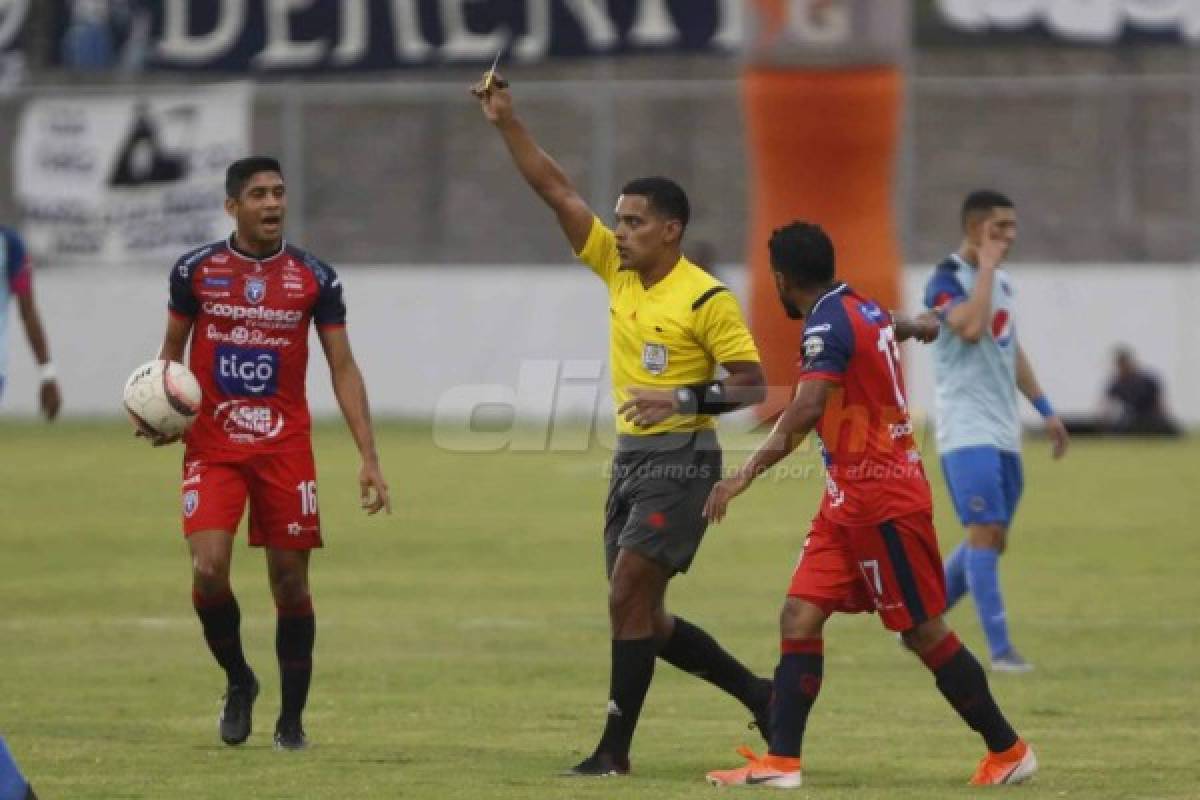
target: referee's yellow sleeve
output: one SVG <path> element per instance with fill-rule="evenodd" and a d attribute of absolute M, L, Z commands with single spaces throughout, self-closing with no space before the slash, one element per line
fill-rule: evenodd
<path fill-rule="evenodd" d="M 604 225 L 598 217 L 594 217 L 585 246 L 575 256 L 600 277 L 607 285 L 611 283 L 619 270 L 620 262 L 614 233 Z"/>
<path fill-rule="evenodd" d="M 701 344 L 717 363 L 741 361 L 759 362 L 760 358 L 755 342 L 744 320 L 735 297 L 728 291 L 721 291 L 713 296 L 698 310 L 696 320 L 696 334 Z"/>

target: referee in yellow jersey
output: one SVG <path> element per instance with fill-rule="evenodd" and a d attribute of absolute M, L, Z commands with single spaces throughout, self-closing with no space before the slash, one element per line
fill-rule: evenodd
<path fill-rule="evenodd" d="M 690 216 L 687 196 L 676 183 L 661 177 L 643 178 L 627 183 L 616 203 L 614 230 L 596 217 L 559 166 L 541 149 L 514 113 L 512 97 L 503 78 L 490 72 L 473 90 L 487 119 L 498 129 L 520 174 L 555 214 L 575 254 L 608 286 L 610 313 L 610 356 L 619 438 L 605 511 L 604 535 L 612 638 L 611 677 L 605 729 L 594 753 L 568 772 L 585 777 L 628 774 L 630 744 L 658 657 L 721 688 L 739 700 L 753 715 L 762 735 L 769 735 L 768 713 L 771 681 L 756 677 L 702 629 L 666 611 L 664 598 L 671 577 L 689 568 L 707 527 L 701 511 L 712 486 L 721 478 L 721 454 L 715 434 L 715 416 L 763 401 L 766 384 L 757 351 L 734 297 L 720 282 L 681 255 L 681 241 Z M 713 380 L 718 363 L 729 375 L 722 380 Z"/>

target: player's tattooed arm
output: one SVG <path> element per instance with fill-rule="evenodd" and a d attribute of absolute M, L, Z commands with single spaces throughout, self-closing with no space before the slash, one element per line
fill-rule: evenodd
<path fill-rule="evenodd" d="M 926 311 L 912 317 L 904 317 L 893 313 L 893 324 L 896 338 L 899 342 L 914 339 L 924 343 L 929 343 L 935 341 L 941 326 L 940 321 L 936 313 L 932 311 Z"/>
<path fill-rule="evenodd" d="M 516 167 L 528 184 L 553 211 L 574 252 L 581 252 L 585 247 L 595 216 L 559 164 L 540 147 L 524 124 L 515 113 L 508 82 L 498 73 L 490 71 L 470 90 L 479 101 L 484 115 L 499 131 Z"/>
<path fill-rule="evenodd" d="M 780 416 L 768 437 L 748 460 L 731 476 L 717 483 L 706 502 L 703 514 L 709 520 L 715 523 L 722 521 L 732 500 L 746 490 L 753 480 L 792 453 L 816 425 L 824 412 L 828 395 L 834 384 L 827 380 L 813 379 L 800 382 L 793 400 Z"/>

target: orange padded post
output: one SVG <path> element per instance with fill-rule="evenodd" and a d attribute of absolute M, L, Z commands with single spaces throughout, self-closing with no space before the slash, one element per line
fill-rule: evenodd
<path fill-rule="evenodd" d="M 893 177 L 899 138 L 903 87 L 901 71 L 895 67 L 812 69 L 749 67 L 743 76 L 744 102 L 751 167 L 751 212 L 749 252 L 751 325 L 761 353 L 771 393 L 759 410 L 763 419 L 778 413 L 786 404 L 795 381 L 802 324 L 788 320 L 781 307 L 770 268 L 767 243 L 772 230 L 797 218 L 822 224 L 835 243 L 839 278 L 891 308 L 899 307 L 901 255 L 893 211 Z"/>

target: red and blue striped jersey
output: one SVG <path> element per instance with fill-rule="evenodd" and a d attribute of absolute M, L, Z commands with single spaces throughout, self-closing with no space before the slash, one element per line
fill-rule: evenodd
<path fill-rule="evenodd" d="M 818 300 L 806 319 L 799 380 L 824 380 L 835 384 L 817 428 L 826 469 L 827 488 L 820 514 L 840 525 L 871 525 L 932 507 L 930 491 L 914 436 L 905 393 L 899 350 L 890 313 L 843 283 L 832 288 Z"/>

